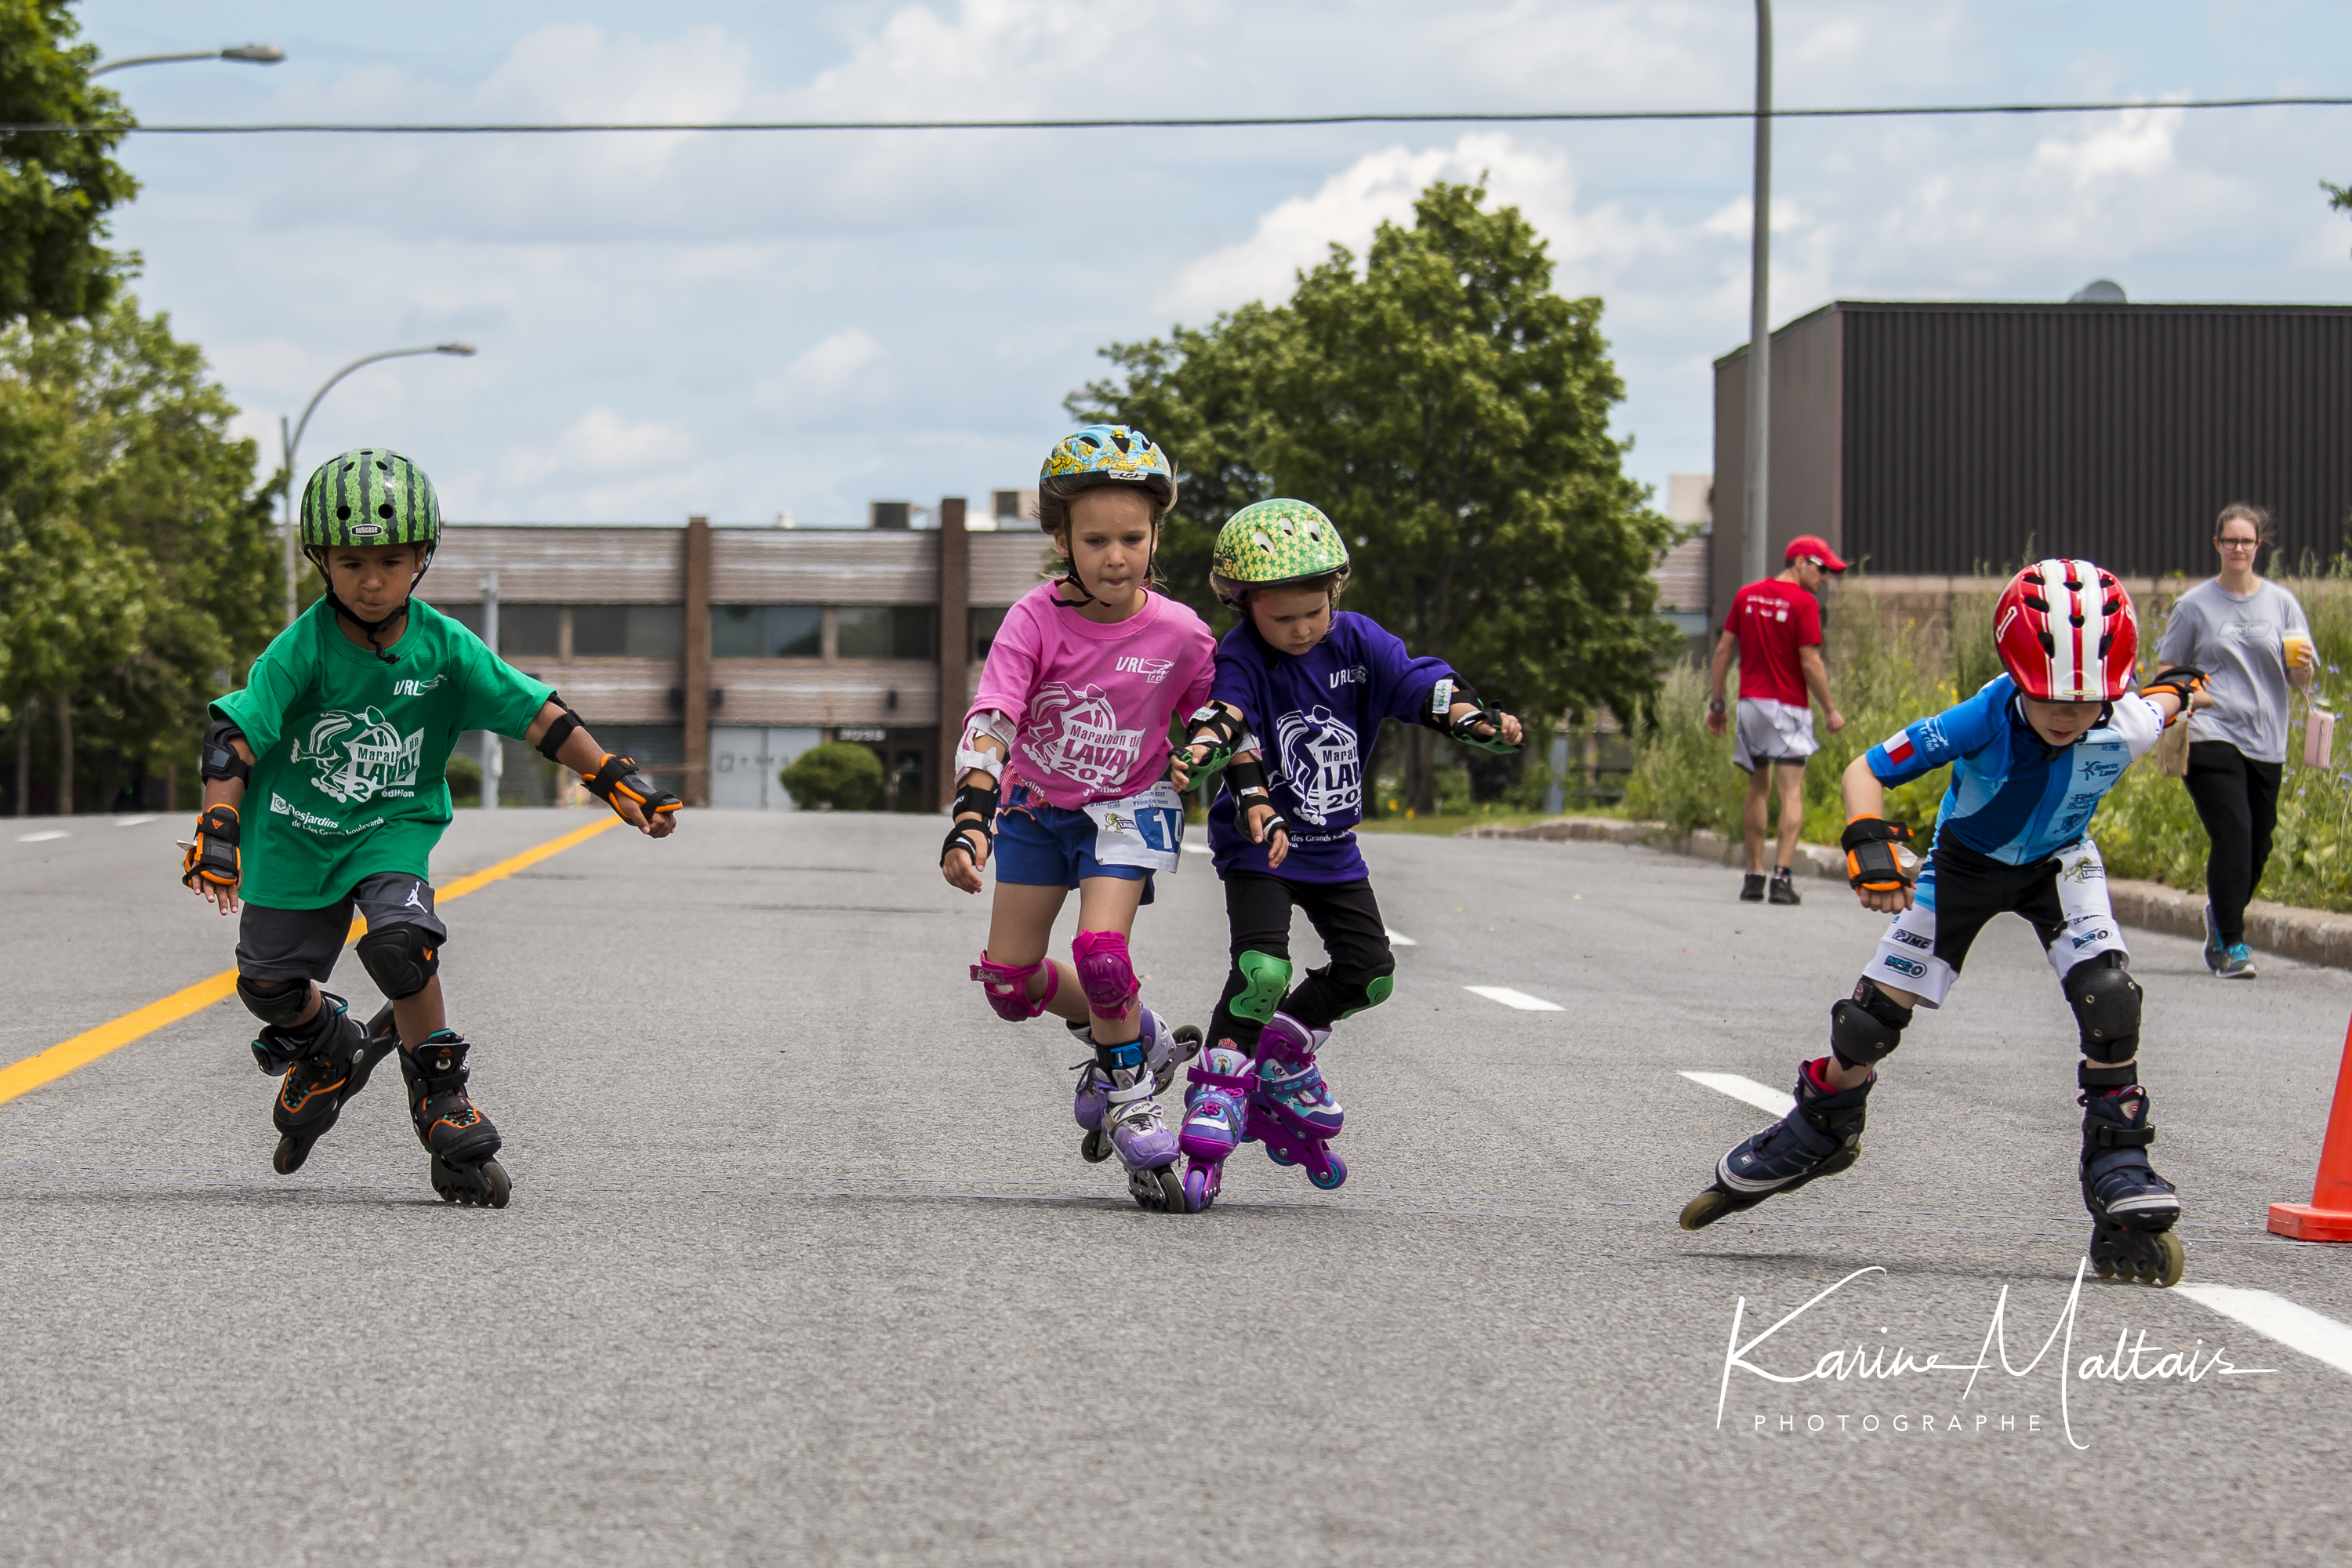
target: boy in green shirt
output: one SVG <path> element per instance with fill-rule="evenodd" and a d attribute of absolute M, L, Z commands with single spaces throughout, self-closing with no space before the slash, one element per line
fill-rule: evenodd
<path fill-rule="evenodd" d="M 507 665 L 471 631 L 409 595 L 428 567 L 442 531 L 438 499 L 427 477 L 406 458 L 382 448 L 344 452 L 311 475 L 301 501 L 301 543 L 328 582 L 328 592 L 271 643 L 252 667 L 247 686 L 213 702 L 203 752 L 204 809 L 184 862 L 184 881 L 227 915 L 241 909 L 237 994 L 264 1025 L 251 1047 L 263 1071 L 286 1079 L 274 1106 L 279 1173 L 294 1172 L 383 1056 L 397 1047 L 415 1132 L 432 1156 L 432 1184 L 445 1201 L 505 1206 L 510 1184 L 497 1160 L 500 1135 L 466 1093 L 467 1042 L 448 1027 L 436 969 L 446 930 L 436 915 L 427 859 L 453 815 L 444 768 L 460 731 L 480 729 L 521 738 L 575 772 L 630 825 L 655 839 L 673 832 L 680 802 L 637 775 L 634 760 L 604 752 L 553 689 Z M 345 998 L 323 992 L 356 910 L 367 921 L 359 960 L 391 1004 L 365 1029 L 349 1016 Z M 240 816 L 248 793 L 263 808 Z"/>

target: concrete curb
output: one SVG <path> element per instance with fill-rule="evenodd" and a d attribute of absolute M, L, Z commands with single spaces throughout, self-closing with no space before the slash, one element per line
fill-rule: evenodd
<path fill-rule="evenodd" d="M 1662 823 L 1590 817 L 1561 817 L 1523 827 L 1485 826 L 1464 829 L 1456 837 L 1559 842 L 1597 842 L 1645 845 L 1733 867 L 1744 863 L 1744 844 L 1705 829 L 1677 837 Z M 2352 916 L 2256 900 L 2247 907 L 2245 938 L 2250 947 L 2301 962 L 2352 969 Z M 2149 881 L 2110 879 L 2108 894 L 2117 918 L 2127 925 L 2201 941 L 2203 898 Z M 1827 846 L 1800 845 L 1794 865 L 1799 874 L 1843 881 L 1846 876 L 1843 853 Z"/>

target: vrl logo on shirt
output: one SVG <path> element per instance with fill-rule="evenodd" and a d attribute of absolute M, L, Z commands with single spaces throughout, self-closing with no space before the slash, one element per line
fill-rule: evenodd
<path fill-rule="evenodd" d="M 1344 685 L 1366 683 L 1368 678 L 1368 670 L 1366 667 L 1360 665 L 1332 671 L 1328 679 L 1328 689 L 1335 689 Z"/>
<path fill-rule="evenodd" d="M 405 679 L 395 680 L 393 689 L 393 695 L 396 697 L 415 697 L 422 696 L 438 688 L 446 679 L 446 674 L 436 674 L 429 679 Z"/>
<path fill-rule="evenodd" d="M 1115 668 L 1120 672 L 1140 674 L 1151 684 L 1160 684 L 1172 668 L 1172 660 L 1149 658 L 1137 656 L 1120 656 L 1115 662 Z"/>

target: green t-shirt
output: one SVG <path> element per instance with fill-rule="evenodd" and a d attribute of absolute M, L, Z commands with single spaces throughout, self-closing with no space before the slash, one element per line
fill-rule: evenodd
<path fill-rule="evenodd" d="M 211 713 L 240 728 L 257 759 L 241 809 L 243 896 L 264 908 L 314 909 L 336 903 L 364 878 L 387 871 L 427 877 L 429 854 L 453 816 L 445 764 L 460 733 L 478 729 L 522 737 L 554 689 L 499 659 L 473 632 L 412 596 L 405 626 L 388 663 L 345 637 L 323 598 L 273 640 L 254 664 L 247 686 L 211 703 Z"/>

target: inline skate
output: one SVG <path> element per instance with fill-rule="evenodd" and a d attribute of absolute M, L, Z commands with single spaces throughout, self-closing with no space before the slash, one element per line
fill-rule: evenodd
<path fill-rule="evenodd" d="M 1773 1194 L 1795 1191 L 1811 1181 L 1848 1170 L 1861 1156 L 1867 1098 L 1875 1082 L 1874 1071 L 1854 1089 L 1833 1091 L 1822 1077 L 1831 1063 L 1824 1058 L 1803 1065 L 1795 1090 L 1796 1106 L 1777 1123 L 1740 1142 L 1719 1160 L 1714 1183 L 1683 1207 L 1679 1222 L 1685 1230 L 1696 1231 L 1728 1215 L 1751 1208 Z"/>
<path fill-rule="evenodd" d="M 2144 1151 L 2155 1141 L 2155 1130 L 2147 1124 L 2148 1099 L 2145 1088 L 2136 1084 L 2106 1090 L 2085 1085 L 2081 1184 L 2084 1203 L 2095 1223 L 2088 1256 L 2098 1277 L 2168 1288 L 2179 1280 L 2185 1266 L 2185 1248 L 2172 1230 L 2181 1207 L 2175 1188 L 2154 1172 Z"/>
<path fill-rule="evenodd" d="M 501 1137 L 465 1091 L 469 1074 L 464 1063 L 469 1044 L 451 1030 L 436 1031 L 413 1050 L 400 1049 L 399 1061 L 406 1085 L 413 1124 L 420 1142 L 431 1155 L 431 1182 L 443 1202 L 503 1208 L 509 1203 L 509 1176 L 495 1157 L 502 1146 Z"/>
<path fill-rule="evenodd" d="M 320 1012 L 310 1024 L 285 1030 L 266 1025 L 252 1046 L 258 1064 L 284 1081 L 272 1107 L 272 1121 L 280 1134 L 271 1163 L 278 1174 L 291 1174 L 302 1165 L 315 1142 L 335 1125 L 342 1107 L 364 1087 L 377 1063 L 398 1044 L 388 1003 L 363 1029 L 350 1017 L 345 998 L 321 991 Z"/>

